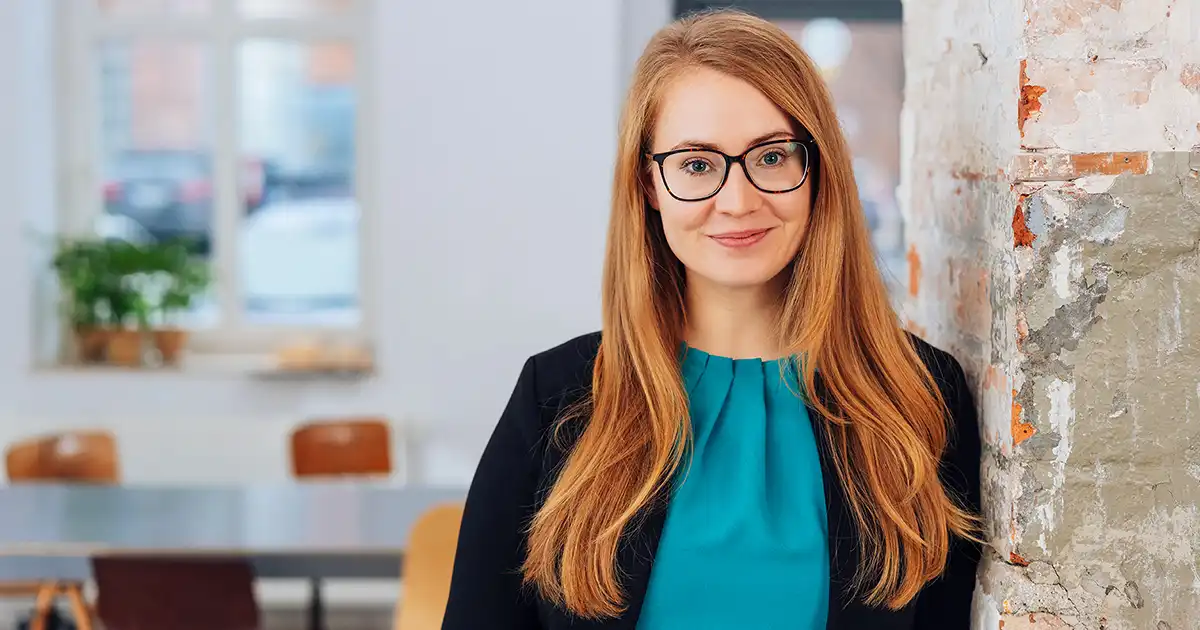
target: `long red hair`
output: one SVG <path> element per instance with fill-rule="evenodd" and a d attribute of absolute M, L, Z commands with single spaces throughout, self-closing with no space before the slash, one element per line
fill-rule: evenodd
<path fill-rule="evenodd" d="M 953 536 L 973 537 L 974 520 L 948 494 L 938 479 L 939 458 L 947 442 L 946 409 L 935 383 L 898 322 L 876 264 L 851 169 L 850 157 L 830 96 L 817 68 L 790 36 L 767 21 L 733 10 L 684 17 L 657 33 L 640 58 L 622 113 L 603 281 L 603 337 L 594 368 L 591 396 L 561 420 L 585 423 L 550 492 L 531 522 L 523 577 L 549 599 L 584 618 L 620 615 L 626 605 L 615 562 L 619 541 L 635 517 L 661 497 L 681 465 L 691 430 L 677 352 L 684 326 L 684 274 L 665 241 L 659 216 L 649 211 L 641 179 L 647 167 L 645 154 L 664 89 L 687 68 L 706 67 L 750 82 L 814 138 L 820 160 L 811 218 L 782 299 L 778 332 L 780 345 L 810 358 L 797 366 L 806 392 L 815 391 L 815 369 L 820 369 L 826 398 L 809 400 L 828 426 L 829 447 L 858 528 L 863 550 L 855 584 L 868 603 L 899 609 L 912 600 L 926 582 L 944 570 Z"/>

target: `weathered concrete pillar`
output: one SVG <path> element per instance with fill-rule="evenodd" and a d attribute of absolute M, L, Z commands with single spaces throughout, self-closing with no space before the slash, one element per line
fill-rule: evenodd
<path fill-rule="evenodd" d="M 1200 0 L 905 0 L 906 104 L 903 121 L 904 173 L 900 196 L 908 224 L 910 272 L 907 314 L 912 328 L 960 357 L 976 385 L 985 437 L 984 488 L 988 550 L 976 595 L 977 628 L 1181 630 L 1200 627 L 1200 274 L 1200 148 L 1200 58 Z"/>

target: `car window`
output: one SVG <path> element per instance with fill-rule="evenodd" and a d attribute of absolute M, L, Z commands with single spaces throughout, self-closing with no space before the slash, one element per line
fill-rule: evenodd
<path fill-rule="evenodd" d="M 129 152 L 121 155 L 117 158 L 115 171 L 118 178 L 127 179 L 152 178 L 173 180 L 176 181 L 208 177 L 207 159 L 202 156 L 188 153 L 164 152 Z"/>

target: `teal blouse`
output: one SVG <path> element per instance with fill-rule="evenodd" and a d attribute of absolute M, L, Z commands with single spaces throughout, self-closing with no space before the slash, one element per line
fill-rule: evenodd
<path fill-rule="evenodd" d="M 683 350 L 682 372 L 689 400 L 694 443 L 674 488 L 638 624 L 638 630 L 767 629 L 818 630 L 825 628 L 829 596 L 829 558 L 824 488 L 814 433 L 793 370 L 784 370 L 787 361 L 719 357 L 691 348 Z"/>

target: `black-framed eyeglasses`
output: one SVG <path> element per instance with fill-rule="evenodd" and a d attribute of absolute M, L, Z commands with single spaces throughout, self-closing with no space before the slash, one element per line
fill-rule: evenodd
<path fill-rule="evenodd" d="M 669 193 L 676 199 L 682 201 L 701 201 L 715 196 L 723 187 L 734 164 L 740 164 L 750 183 L 763 192 L 773 194 L 791 192 L 803 186 L 809 172 L 810 154 L 808 146 L 813 142 L 812 138 L 803 140 L 790 139 L 769 141 L 752 146 L 740 155 L 732 156 L 716 150 L 687 148 L 647 155 L 659 165 L 660 174 Z"/>

